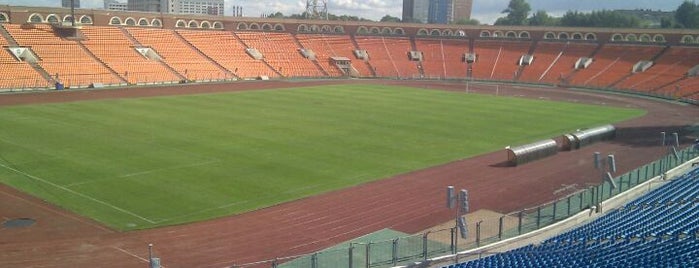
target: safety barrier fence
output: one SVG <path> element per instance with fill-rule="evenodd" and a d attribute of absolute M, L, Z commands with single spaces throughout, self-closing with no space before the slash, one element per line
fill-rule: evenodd
<path fill-rule="evenodd" d="M 425 233 L 388 240 L 367 242 L 350 243 L 326 250 L 305 255 L 281 258 L 253 263 L 234 265 L 230 267 L 243 268 L 271 267 L 300 268 L 323 268 L 327 267 L 342 268 L 355 268 L 390 267 L 410 264 L 441 256 L 453 254 L 465 250 L 475 248 L 530 232 L 550 225 L 583 211 L 594 207 L 606 200 L 662 174 L 671 169 L 699 156 L 699 150 L 690 147 L 677 152 L 677 155 L 671 154 L 614 178 L 615 189 L 609 181 L 586 188 L 539 206 L 503 215 L 475 218 L 470 216 L 467 239 L 463 239 L 456 227 L 430 231 Z"/>

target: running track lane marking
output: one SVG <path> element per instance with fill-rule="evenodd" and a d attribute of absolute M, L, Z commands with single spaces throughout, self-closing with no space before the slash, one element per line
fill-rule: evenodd
<path fill-rule="evenodd" d="M 4 164 L 0 163 L 0 166 L 19 174 L 54 187 L 87 199 L 109 207 L 116 210 L 121 212 L 135 217 L 145 221 L 152 224 L 156 224 L 156 222 L 134 213 L 121 208 L 115 206 L 103 201 L 99 200 L 87 195 L 74 191 L 70 189 L 43 179 L 21 171 L 8 166 Z"/>
<path fill-rule="evenodd" d="M 121 252 L 136 258 L 146 263 L 150 263 L 148 259 L 139 256 L 135 254 L 118 247 L 114 246 L 112 246 L 112 248 L 117 250 Z M 165 268 L 166 266 L 161 264 L 160 267 Z"/>
<path fill-rule="evenodd" d="M 0 191 L 0 194 L 2 194 L 21 201 L 33 206 L 43 209 L 61 216 L 70 218 L 86 224 L 90 225 L 99 229 L 113 233 L 114 231 L 98 224 L 93 223 L 72 215 L 60 211 L 46 206 L 37 204 L 19 196 L 14 195 L 4 191 Z M 2 217 L 6 219 L 8 218 Z"/>

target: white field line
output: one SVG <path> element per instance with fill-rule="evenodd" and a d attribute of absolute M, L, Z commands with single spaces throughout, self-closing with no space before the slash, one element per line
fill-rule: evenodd
<path fill-rule="evenodd" d="M 73 219 L 80 222 L 90 225 L 97 228 L 108 232 L 113 233 L 114 231 L 103 226 L 83 219 L 75 216 L 50 207 L 39 205 L 24 198 L 2 191 L 0 193 L 7 196 L 18 200 L 28 204 L 32 206 L 37 207 L 61 216 Z M 6 219 L 8 218 L 2 217 Z"/>
<path fill-rule="evenodd" d="M 137 172 L 119 176 L 119 178 L 124 178 L 142 175 L 148 174 L 161 171 L 178 169 L 192 167 L 200 166 L 221 162 L 221 160 L 217 159 L 215 160 L 211 160 L 203 162 L 196 163 L 184 165 L 175 166 L 160 168 Z"/>
<path fill-rule="evenodd" d="M 160 171 L 171 170 L 191 167 L 200 166 L 206 165 L 214 163 L 221 162 L 221 160 L 213 160 L 202 162 L 185 165 L 173 166 L 155 169 L 126 174 L 116 177 L 119 178 L 126 178 L 131 177 L 148 174 Z M 97 182 L 105 181 L 110 180 L 115 178 L 107 178 L 101 179 L 90 180 L 63 185 L 69 188 L 76 186 Z"/>
<path fill-rule="evenodd" d="M 82 193 L 77 192 L 65 187 L 46 180 L 32 175 L 13 168 L 1 163 L 0 162 L 0 166 L 19 174 L 54 187 L 56 188 L 73 194 L 84 198 L 103 205 L 109 207 L 113 209 L 140 219 L 152 224 L 155 224 L 156 222 L 144 217 L 134 213 L 121 208 L 115 206 Z"/>

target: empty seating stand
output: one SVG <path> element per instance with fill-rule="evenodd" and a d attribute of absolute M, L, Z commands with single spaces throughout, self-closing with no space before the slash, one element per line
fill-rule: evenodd
<path fill-rule="evenodd" d="M 653 66 L 646 71 L 634 74 L 615 86 L 620 89 L 631 89 L 641 91 L 653 92 L 668 84 L 673 84 L 684 77 L 690 69 L 699 64 L 699 49 L 686 47 L 670 47 L 655 61 Z M 674 86 L 668 91 L 660 90 L 659 93 L 674 95 Z"/>
<path fill-rule="evenodd" d="M 450 40 L 428 39 L 415 39 L 417 49 L 423 53 L 423 60 L 422 65 L 426 78 L 440 78 L 444 79 L 453 78 L 460 78 L 462 79 L 466 77 L 467 66 L 463 59 L 463 55 L 469 52 L 469 40 Z"/>
<path fill-rule="evenodd" d="M 82 42 L 93 54 L 132 84 L 142 84 L 168 82 L 177 82 L 180 78 L 157 61 L 148 59 L 135 50 L 135 46 L 123 33 L 120 29 L 115 27 L 93 26 L 84 26 L 81 30 L 86 39 Z"/>
<path fill-rule="evenodd" d="M 403 38 L 399 38 L 356 36 L 355 39 L 360 49 L 364 49 L 368 52 L 371 65 L 375 68 L 376 76 L 396 78 L 413 78 L 420 77 L 420 73 L 415 62 L 411 61 L 408 57 L 408 53 L 413 50 L 409 39 Z"/>
<path fill-rule="evenodd" d="M 650 60 L 660 53 L 664 47 L 655 46 L 621 45 L 609 44 L 603 46 L 601 50 L 594 55 L 594 61 L 587 69 L 579 70 L 569 81 L 572 85 L 604 88 L 608 87 L 626 76 L 631 75 L 632 68 L 639 60 Z"/>
<path fill-rule="evenodd" d="M 479 40 L 475 42 L 474 52 L 477 56 L 477 61 L 473 65 L 473 78 L 477 79 L 492 80 L 501 80 L 512 81 L 517 75 L 517 71 L 519 67 L 518 63 L 522 55 L 528 53 L 531 42 L 496 40 Z"/>
<path fill-rule="evenodd" d="M 247 46 L 256 49 L 262 53 L 266 62 L 273 68 L 286 77 L 320 77 L 324 76 L 320 69 L 310 60 L 302 56 L 299 50 L 301 49 L 294 40 L 292 35 L 288 33 L 247 32 L 235 32 Z"/>
<path fill-rule="evenodd" d="M 50 86 L 50 83 L 31 67 L 28 63 L 17 60 L 10 52 L 4 50 L 0 52 L 0 72 L 0 89 L 12 89 L 35 88 L 46 88 Z M 6 39 L 0 36 L 0 47 L 4 48 L 9 45 Z"/>
<path fill-rule="evenodd" d="M 329 44 L 328 39 L 338 41 L 342 39 L 333 38 L 336 36 L 328 36 L 317 34 L 298 34 L 296 37 L 305 49 L 311 49 L 316 55 L 316 60 L 321 67 L 332 77 L 338 77 L 344 75 L 342 71 L 331 61 L 331 57 L 345 57 L 351 59 L 353 58 L 352 53 L 352 49 L 348 46 L 340 51 L 341 54 L 335 51 L 334 47 Z M 345 38 L 347 46 L 352 44 L 349 39 Z"/>
<path fill-rule="evenodd" d="M 589 223 L 535 245 L 529 245 L 518 249 L 447 267 L 629 267 L 699 267 L 699 201 L 699 169 L 694 169 L 680 178 L 676 179 L 617 210 L 611 212 Z"/>
<path fill-rule="evenodd" d="M 246 47 L 230 32 L 226 31 L 205 31 L 183 30 L 178 30 L 178 33 L 184 37 L 189 42 L 198 49 L 237 76 L 242 79 L 255 79 L 264 76 L 272 78 L 280 77 L 279 75 L 262 61 L 254 59 L 245 52 Z"/>
<path fill-rule="evenodd" d="M 171 67 L 188 80 L 193 81 L 229 79 L 229 74 L 220 69 L 206 58 L 200 55 L 188 44 L 184 42 L 175 35 L 173 30 L 160 29 L 127 28 L 129 33 L 144 46 L 150 47 L 156 51 L 165 63 Z"/>
<path fill-rule="evenodd" d="M 19 45 L 23 46 L 30 47 L 40 59 L 39 64 L 48 74 L 68 87 L 86 87 L 94 83 L 111 84 L 117 84 L 121 83 L 121 79 L 113 74 L 102 64 L 94 59 L 81 48 L 76 41 L 66 40 L 56 35 L 50 25 L 42 24 L 26 24 L 22 25 L 6 24 L 5 27 Z"/>

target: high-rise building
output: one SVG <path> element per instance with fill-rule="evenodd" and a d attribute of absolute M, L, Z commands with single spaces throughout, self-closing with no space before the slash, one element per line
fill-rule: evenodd
<path fill-rule="evenodd" d="M 446 24 L 458 21 L 463 19 L 470 20 L 473 0 L 403 0 L 403 22 L 418 22 L 425 23 Z"/>
<path fill-rule="evenodd" d="M 129 11 L 157 12 L 166 13 L 168 12 L 168 0 L 128 0 L 127 5 Z"/>
<path fill-rule="evenodd" d="M 453 0 L 453 21 L 456 22 L 460 20 L 470 20 L 471 18 L 472 9 L 473 5 L 473 0 Z"/>
<path fill-rule="evenodd" d="M 168 11 L 169 13 L 180 14 L 196 14 L 215 15 L 224 16 L 224 0 L 170 0 Z"/>
<path fill-rule="evenodd" d="M 453 18 L 453 5 L 452 7 L 453 0 L 431 0 L 429 4 L 429 8 L 428 23 L 435 24 L 447 24 L 451 22 Z"/>
<path fill-rule="evenodd" d="M 403 0 L 403 4 L 402 21 L 405 22 L 410 22 L 427 23 L 429 14 L 429 8 L 430 0 Z"/>
<path fill-rule="evenodd" d="M 71 6 L 71 0 L 62 0 L 62 7 L 66 8 L 70 8 Z M 74 6 L 76 8 L 80 8 L 80 0 L 73 0 Z"/>
<path fill-rule="evenodd" d="M 115 11 L 126 11 L 128 10 L 128 6 L 127 3 L 120 2 L 113 0 L 107 0 L 109 1 L 105 1 L 105 9 Z"/>

